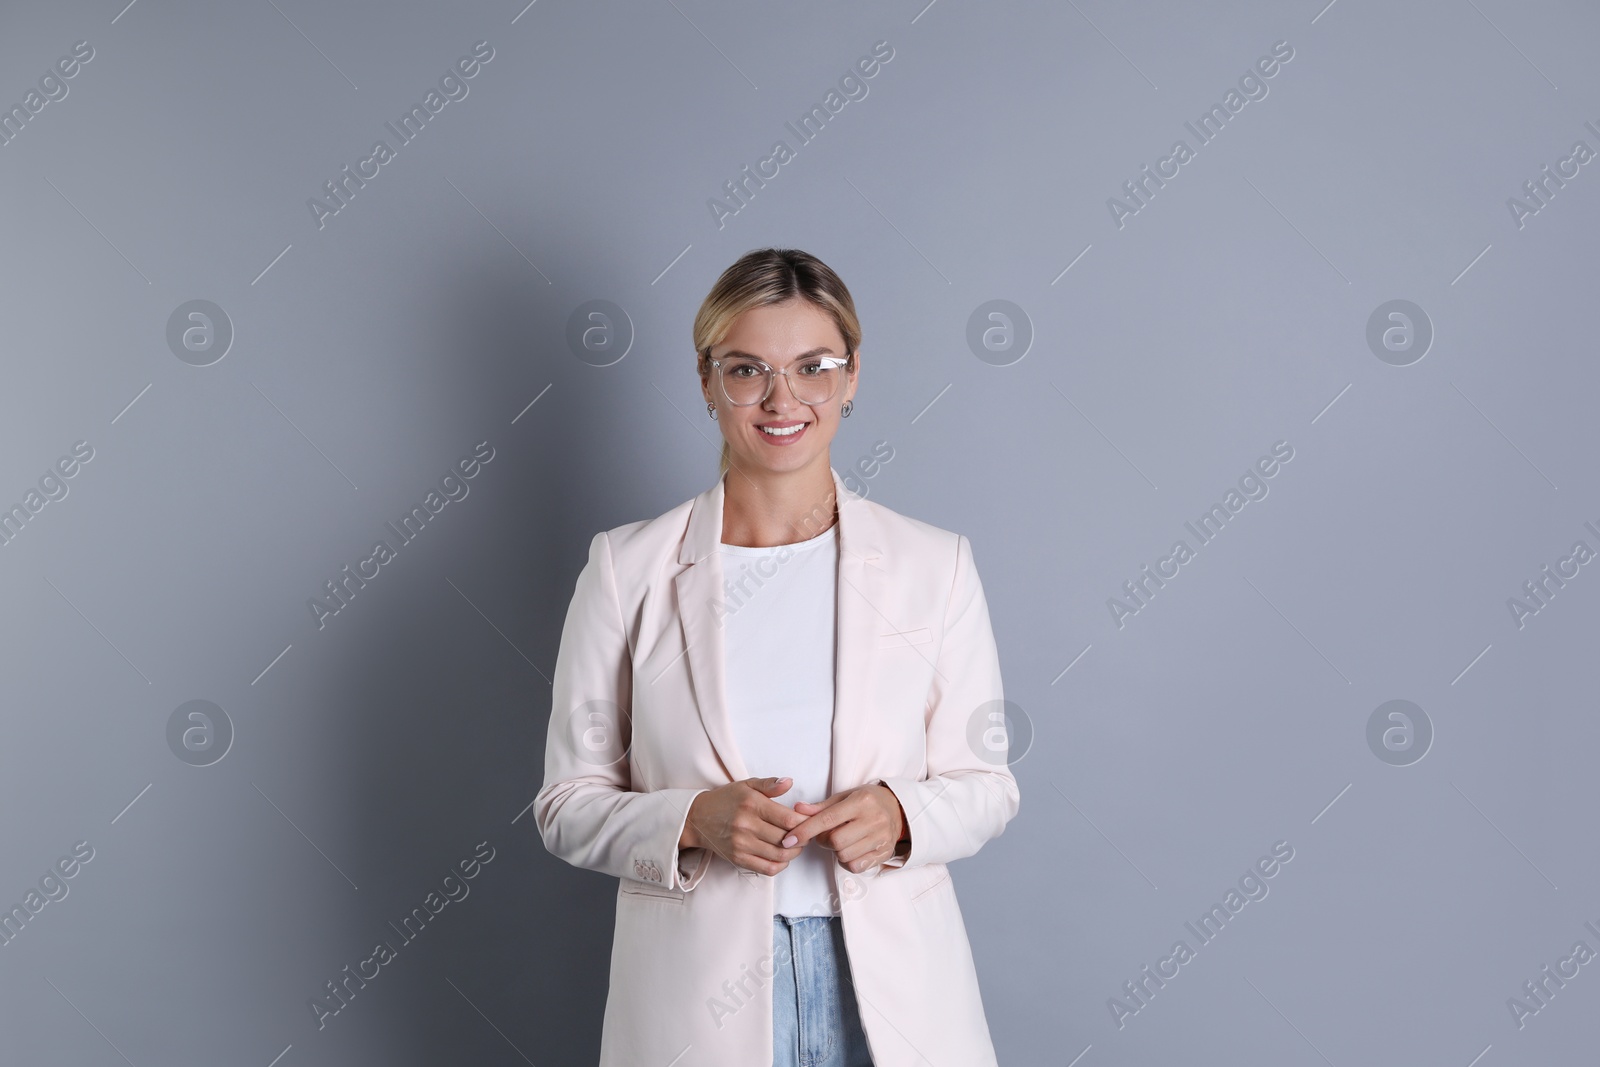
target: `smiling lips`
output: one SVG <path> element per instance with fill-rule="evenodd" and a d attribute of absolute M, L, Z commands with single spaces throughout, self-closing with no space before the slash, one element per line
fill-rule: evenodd
<path fill-rule="evenodd" d="M 803 435 L 808 423 L 800 421 L 790 421 L 759 424 L 757 428 L 765 441 L 774 444 L 785 445 L 798 441 Z"/>

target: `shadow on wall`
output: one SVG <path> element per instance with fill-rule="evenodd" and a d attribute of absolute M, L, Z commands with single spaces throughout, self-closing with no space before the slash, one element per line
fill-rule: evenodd
<path fill-rule="evenodd" d="M 565 346 L 566 316 L 587 297 L 526 274 L 510 275 L 493 256 L 451 289 L 444 312 L 455 325 L 458 394 L 430 398 L 441 419 L 464 426 L 461 455 L 486 438 L 496 450 L 463 499 L 445 509 L 399 556 L 400 573 L 365 606 L 317 685 L 338 718 L 321 748 L 349 782 L 347 800 L 360 810 L 351 833 L 370 882 L 337 945 L 337 961 L 356 967 L 383 937 L 396 949 L 391 962 L 362 965 L 374 977 L 316 1030 L 315 1010 L 307 1007 L 308 1045 L 341 1028 L 382 1035 L 393 1051 L 386 1063 L 506 1062 L 508 1039 L 534 1063 L 596 1062 L 607 987 L 616 881 L 571 867 L 545 851 L 531 812 L 519 816 L 540 787 L 555 659 L 567 604 L 594 532 L 651 513 L 608 461 L 638 455 L 637 445 L 603 429 L 655 395 L 648 379 L 667 380 L 661 367 L 635 367 L 627 394 L 603 395 L 595 375 L 616 372 L 583 365 Z M 545 249 L 541 261 L 585 264 L 584 276 L 622 274 L 592 260 L 593 241 Z M 457 863 L 491 848 L 493 855 L 450 901 L 443 878 Z M 328 976 L 308 976 L 306 996 L 329 992 L 318 983 L 341 977 L 337 964 Z M 434 471 L 417 471 L 418 498 L 438 479 Z M 510 419 L 551 382 L 550 391 L 513 425 Z M 403 919 L 415 913 L 414 940 L 402 940 Z M 715 477 L 715 453 L 708 452 L 706 479 Z"/>

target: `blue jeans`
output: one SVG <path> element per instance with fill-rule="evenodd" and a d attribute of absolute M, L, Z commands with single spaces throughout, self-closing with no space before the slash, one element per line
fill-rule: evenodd
<path fill-rule="evenodd" d="M 773 1036 L 774 1046 L 773 1067 L 873 1067 L 868 1045 L 862 1030 L 843 937 L 842 920 L 836 916 L 777 917 L 773 917 Z"/>

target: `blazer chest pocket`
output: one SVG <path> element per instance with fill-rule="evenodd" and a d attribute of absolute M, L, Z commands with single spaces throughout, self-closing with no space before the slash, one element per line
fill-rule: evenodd
<path fill-rule="evenodd" d="M 921 901 L 929 894 L 951 879 L 947 865 L 942 864 L 924 866 L 920 869 L 925 872 L 923 884 L 919 887 L 913 890 L 911 898 L 913 902 Z"/>
<path fill-rule="evenodd" d="M 929 643 L 932 639 L 931 631 L 927 628 L 916 628 L 907 630 L 880 634 L 877 640 L 877 647 L 881 649 L 896 648 Z"/>
<path fill-rule="evenodd" d="M 621 893 L 627 896 L 656 899 L 680 905 L 684 905 L 685 891 L 666 888 L 649 883 L 624 878 L 621 883 Z"/>

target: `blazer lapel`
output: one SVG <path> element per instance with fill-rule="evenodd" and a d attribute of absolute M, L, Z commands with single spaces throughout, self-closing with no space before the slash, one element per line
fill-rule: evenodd
<path fill-rule="evenodd" d="M 839 561 L 837 591 L 837 634 L 831 782 L 831 793 L 865 783 L 868 769 L 876 764 L 871 701 L 877 633 L 896 628 L 885 620 L 884 611 L 891 603 L 886 571 L 882 567 L 883 544 L 876 518 L 864 499 L 847 490 L 835 470 L 833 474 L 839 507 Z"/>
<path fill-rule="evenodd" d="M 692 505 L 678 562 L 690 565 L 675 578 L 678 608 L 686 646 L 686 660 L 702 725 L 731 782 L 751 777 L 734 741 L 726 698 L 725 675 L 725 646 L 722 617 L 726 611 L 722 558 L 719 550 L 723 511 L 723 482 L 720 478 L 712 487 L 699 495 Z"/>
<path fill-rule="evenodd" d="M 856 784 L 872 755 L 869 699 L 875 635 L 881 626 L 893 628 L 881 615 L 889 593 L 881 562 L 882 542 L 878 525 L 864 499 L 847 490 L 836 470 L 831 468 L 839 514 L 839 563 L 836 587 L 837 632 L 832 752 L 833 792 L 845 783 Z M 675 577 L 678 609 L 686 645 L 685 656 L 702 725 L 731 782 L 751 777 L 735 742 L 725 688 L 726 655 L 723 621 L 727 609 L 720 546 L 724 497 L 722 478 L 694 500 L 678 559 L 686 568 Z"/>

